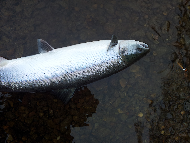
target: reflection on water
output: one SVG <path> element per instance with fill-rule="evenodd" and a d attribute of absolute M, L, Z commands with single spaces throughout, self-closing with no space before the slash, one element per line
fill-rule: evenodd
<path fill-rule="evenodd" d="M 84 89 L 77 92 L 70 102 L 66 106 L 60 101 L 54 98 L 47 93 L 40 94 L 20 93 L 13 93 L 11 97 L 6 98 L 4 102 L 5 108 L 1 109 L 3 116 L 1 116 L 1 121 L 3 129 L 1 132 L 2 133 L 1 138 L 6 138 L 7 142 L 17 142 L 20 140 L 28 142 L 42 142 L 46 140 L 49 140 L 53 142 L 58 141 L 63 142 L 67 142 L 72 141 L 74 137 L 70 135 L 71 131 L 70 126 L 75 127 L 79 127 L 88 126 L 88 123 L 86 123 L 87 118 L 92 116 L 93 112 L 94 114 L 97 106 L 99 102 L 93 96 L 87 88 Z"/>

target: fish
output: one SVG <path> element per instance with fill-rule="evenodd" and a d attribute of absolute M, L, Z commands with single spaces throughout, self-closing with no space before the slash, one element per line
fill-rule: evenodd
<path fill-rule="evenodd" d="M 114 34 L 110 40 L 102 40 L 78 44 L 70 46 L 55 49 L 45 41 L 41 39 L 37 39 L 37 42 L 39 54 L 28 56 L 10 60 L 0 57 L 0 92 L 39 92 L 52 91 L 62 97 L 64 102 L 67 103 L 72 96 L 76 88 L 80 87 L 89 83 L 105 78 L 122 70 L 129 66 L 141 58 L 149 52 L 148 45 L 142 42 L 137 41 L 133 40 L 118 40 Z"/>

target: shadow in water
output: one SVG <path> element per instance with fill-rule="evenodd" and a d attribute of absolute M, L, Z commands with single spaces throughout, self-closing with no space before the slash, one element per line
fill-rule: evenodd
<path fill-rule="evenodd" d="M 14 93 L 9 96 L 7 94 L 1 95 L 2 102 L 1 103 L 2 107 L 1 111 L 0 122 L 2 127 L 0 131 L 1 135 L 1 142 L 7 141 L 8 142 L 23 142 L 21 141 L 30 142 L 36 142 L 49 141 L 54 142 L 58 141 L 63 142 L 72 142 L 74 137 L 70 135 L 71 132 L 70 127 L 77 127 L 88 126 L 86 122 L 88 117 L 91 117 L 96 111 L 97 106 L 99 102 L 91 93 L 86 87 L 76 92 L 74 96 L 68 104 L 64 105 L 62 101 L 56 99 L 48 93 L 41 93 L 37 94 L 27 93 Z"/>

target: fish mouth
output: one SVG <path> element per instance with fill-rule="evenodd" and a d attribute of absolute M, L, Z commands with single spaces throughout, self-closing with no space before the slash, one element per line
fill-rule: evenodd
<path fill-rule="evenodd" d="M 149 50 L 148 45 L 142 42 L 139 42 L 137 48 L 136 47 L 137 53 L 147 53 L 150 49 Z"/>
<path fill-rule="evenodd" d="M 139 48 L 147 49 L 148 50 L 149 49 L 147 44 L 143 43 L 144 42 L 139 42 L 139 46 L 141 46 Z"/>

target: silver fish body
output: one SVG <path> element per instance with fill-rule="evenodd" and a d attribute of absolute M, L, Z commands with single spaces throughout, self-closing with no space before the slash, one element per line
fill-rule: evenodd
<path fill-rule="evenodd" d="M 48 50 L 42 50 L 40 54 L 9 60 L 7 60 L 1 57 L 0 60 L 0 91 L 15 92 L 30 92 L 45 91 L 66 88 L 73 87 L 77 87 L 111 75 L 125 68 L 136 61 L 146 54 L 149 50 L 148 45 L 144 43 L 132 40 L 118 40 L 118 43 L 111 45 L 109 40 L 101 40 L 99 41 L 89 42 L 66 47 L 56 49 Z M 43 46 L 43 49 L 49 46 L 46 42 Z"/>

